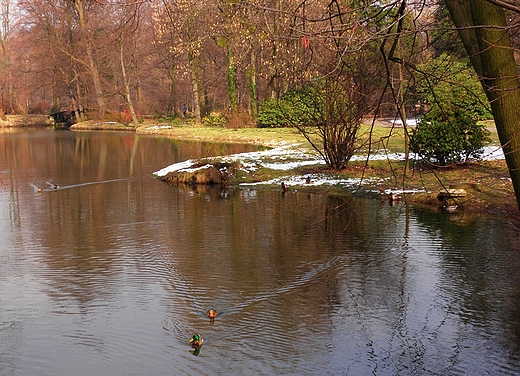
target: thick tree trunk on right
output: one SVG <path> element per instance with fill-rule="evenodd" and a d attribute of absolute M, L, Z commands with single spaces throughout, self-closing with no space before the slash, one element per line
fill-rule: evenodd
<path fill-rule="evenodd" d="M 451 17 L 458 30 L 461 38 L 490 103 L 500 141 L 504 152 L 515 192 L 517 203 L 520 210 L 520 84 L 519 73 L 515 62 L 503 9 L 485 0 L 445 0 Z"/>

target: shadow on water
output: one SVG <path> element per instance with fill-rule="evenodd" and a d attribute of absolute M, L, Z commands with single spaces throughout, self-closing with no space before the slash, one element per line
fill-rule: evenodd
<path fill-rule="evenodd" d="M 78 374 L 309 374 L 381 375 L 496 374 L 514 374 L 520 365 L 520 319 L 519 234 L 498 219 L 461 217 L 418 210 L 403 200 L 392 205 L 378 200 L 290 191 L 208 187 L 171 187 L 150 177 L 150 173 L 177 161 L 194 157 L 198 153 L 225 153 L 224 149 L 131 135 L 105 134 L 24 134 L 0 137 L 1 157 L 0 218 L 0 277 L 3 286 L 0 295 L 0 373 L 13 374 Z M 195 332 L 204 337 L 204 345 L 196 352 L 188 343 Z M 37 187 L 52 188 L 45 183 L 57 184 L 59 188 L 37 195 Z M 211 307 L 219 312 L 212 324 L 205 313 Z"/>
<path fill-rule="evenodd" d="M 422 212 L 416 212 L 419 222 L 428 232 L 430 239 L 438 241 L 438 246 L 433 250 L 439 259 L 441 268 L 439 283 L 445 292 L 460 297 L 450 308 L 457 313 L 464 322 L 470 324 L 472 328 L 483 328 L 490 333 L 500 333 L 501 340 L 512 345 L 511 354 L 515 354 L 517 360 L 520 353 L 520 276 L 517 271 L 517 266 L 520 261 L 520 244 L 516 235 L 505 235 L 516 233 L 513 226 L 496 218 L 463 215 L 453 216 L 432 216 Z M 502 362 L 502 359 L 493 359 L 494 362 Z"/>

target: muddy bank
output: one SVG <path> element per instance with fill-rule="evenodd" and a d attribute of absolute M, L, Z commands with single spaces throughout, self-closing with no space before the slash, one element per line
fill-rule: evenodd
<path fill-rule="evenodd" d="M 135 132 L 136 128 L 130 125 L 126 125 L 120 122 L 108 121 L 89 120 L 87 121 L 80 122 L 73 124 L 70 128 L 71 130 L 82 131 L 114 131 Z"/>
<path fill-rule="evenodd" d="M 49 118 L 48 116 L 42 115 L 7 115 L 0 119 L 0 128 L 30 128 L 45 127 L 49 127 L 53 126 L 53 122 Z"/>

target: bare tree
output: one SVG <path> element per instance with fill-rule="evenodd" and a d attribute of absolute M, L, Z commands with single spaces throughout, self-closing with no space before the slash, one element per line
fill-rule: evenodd
<path fill-rule="evenodd" d="M 9 76 L 7 72 L 9 63 L 9 51 L 10 17 L 10 0 L 2 0 L 0 5 L 1 19 L 0 42 L 0 46 L 2 50 L 0 72 L 1 76 L 0 89 L 2 92 L 2 96 L 0 104 L 0 119 L 5 120 L 5 116 L 4 109 L 5 106 L 4 101 L 5 100 L 4 93 L 6 89 L 10 87 Z"/>
<path fill-rule="evenodd" d="M 128 4 L 123 2 L 117 10 L 113 13 L 114 17 L 119 16 L 118 25 L 117 43 L 119 46 L 119 60 L 121 69 L 122 91 L 121 93 L 128 107 L 134 126 L 138 126 L 138 121 L 132 97 L 132 93 L 131 86 L 132 76 L 127 73 L 127 64 L 135 68 L 135 59 L 131 59 L 131 65 L 127 61 L 125 55 L 135 56 L 136 52 L 136 41 L 139 33 L 138 29 L 141 17 L 140 12 L 141 3 L 132 2 Z"/>
<path fill-rule="evenodd" d="M 74 12 L 77 19 L 79 38 L 78 42 L 85 52 L 86 58 L 83 62 L 88 69 L 92 80 L 98 107 L 98 117 L 102 119 L 104 118 L 106 111 L 106 101 L 105 92 L 101 80 L 101 75 L 98 67 L 98 63 L 95 57 L 94 50 L 95 46 L 94 35 L 95 29 L 90 25 L 89 10 L 91 8 L 95 8 L 95 4 L 93 0 L 91 4 L 89 0 L 65 0 Z"/>
<path fill-rule="evenodd" d="M 336 170 L 343 169 L 358 149 L 365 146 L 359 142 L 358 133 L 365 110 L 361 102 L 356 102 L 353 87 L 347 83 L 341 83 L 335 78 L 326 78 L 306 85 L 298 91 L 294 103 L 297 107 L 296 102 L 304 103 L 303 113 L 299 116 L 295 126 L 310 143 L 315 150 L 322 156 L 327 165 Z"/>

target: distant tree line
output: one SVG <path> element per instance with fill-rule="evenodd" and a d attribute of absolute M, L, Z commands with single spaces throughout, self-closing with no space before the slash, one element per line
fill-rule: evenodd
<path fill-rule="evenodd" d="M 268 1 L 192 0 L 143 1 L 139 0 L 23 0 L 15 4 L 2 0 L 2 60 L 0 82 L 2 108 L 7 113 L 43 113 L 67 109 L 88 109 L 91 115 L 100 118 L 126 110 L 137 116 L 148 114 L 179 114 L 182 104 L 187 104 L 190 113 L 199 121 L 213 111 L 237 113 L 246 112 L 255 122 L 262 101 L 278 98 L 298 86 L 315 79 L 331 77 L 349 88 L 368 112 L 377 110 L 381 115 L 393 112 L 395 101 L 389 88 L 405 91 L 403 99 L 407 108 L 412 109 L 417 99 L 411 89 L 418 78 L 418 72 L 409 69 L 432 60 L 440 52 L 450 48 L 460 56 L 463 46 L 453 41 L 455 33 L 448 37 L 439 34 L 450 28 L 445 18 L 439 17 L 437 4 L 406 2 L 372 1 L 318 1 L 272 0 Z"/>

